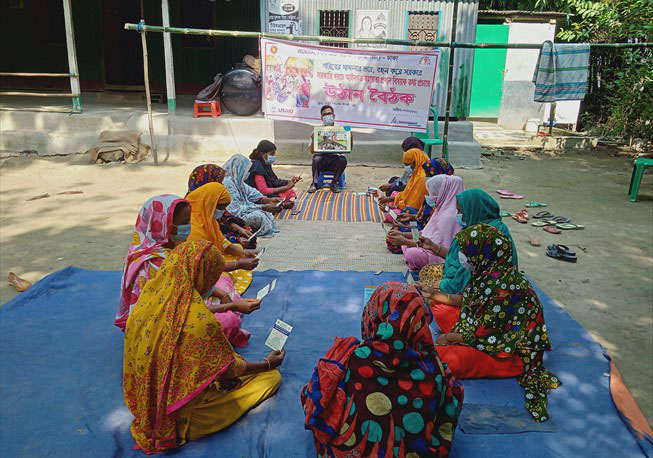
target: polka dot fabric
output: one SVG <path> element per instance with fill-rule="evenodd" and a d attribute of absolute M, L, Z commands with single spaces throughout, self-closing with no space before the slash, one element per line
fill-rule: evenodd
<path fill-rule="evenodd" d="M 542 366 L 543 352 L 551 349 L 541 304 L 529 281 L 517 270 L 512 262 L 513 245 L 508 237 L 490 225 L 478 224 L 459 232 L 456 236 L 461 253 L 465 255 L 472 272 L 472 280 L 464 292 L 459 321 L 451 331 L 460 333 L 468 346 L 503 359 L 515 354 L 519 355 L 526 370 L 517 380 L 524 387 L 526 407 L 537 422 L 548 420 L 549 416 L 547 410 L 547 391 L 560 385 L 559 379 Z"/>
<path fill-rule="evenodd" d="M 463 400 L 463 387 L 453 378 L 437 356 L 429 327 L 430 316 L 422 298 L 414 287 L 399 283 L 386 283 L 377 289 L 363 312 L 362 323 L 362 343 L 353 338 L 338 339 L 326 356 L 320 360 L 311 380 L 304 388 L 301 395 L 306 415 L 306 428 L 313 431 L 318 456 L 347 457 L 353 456 L 414 457 L 448 456 Z"/>

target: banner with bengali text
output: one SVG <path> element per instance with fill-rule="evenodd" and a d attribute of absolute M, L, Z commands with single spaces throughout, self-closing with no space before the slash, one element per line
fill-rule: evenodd
<path fill-rule="evenodd" d="M 281 40 L 261 39 L 260 44 L 262 59 L 264 113 L 267 118 L 321 124 L 320 107 L 326 104 L 333 106 L 337 124 L 356 127 L 425 132 L 434 88 L 439 60 L 439 50 L 415 51 L 399 51 L 340 48 L 297 43 Z"/>

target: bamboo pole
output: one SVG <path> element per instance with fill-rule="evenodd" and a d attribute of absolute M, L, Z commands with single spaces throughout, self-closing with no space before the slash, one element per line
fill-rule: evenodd
<path fill-rule="evenodd" d="M 437 47 L 483 49 L 541 49 L 543 44 L 531 43 L 462 43 L 437 41 L 394 39 L 389 38 L 383 39 L 372 39 L 358 38 L 279 34 L 256 32 L 185 28 L 156 26 L 126 23 L 124 27 L 127 30 L 163 33 L 193 35 L 253 38 L 272 38 L 293 41 L 317 41 L 327 43 L 350 43 L 373 44 L 401 45 L 427 47 Z M 589 43 L 592 48 L 653 48 L 653 42 L 644 42 L 642 43 Z"/>
<path fill-rule="evenodd" d="M 64 19 L 66 36 L 66 41 L 68 61 L 70 82 L 72 97 L 73 113 L 82 113 L 81 96 L 81 90 L 77 60 L 75 42 L 71 0 L 63 0 Z"/>
<path fill-rule="evenodd" d="M 4 76 L 27 77 L 62 77 L 79 76 L 77 75 L 72 75 L 68 73 L 39 73 L 17 72 L 0 72 L 0 76 Z"/>
<path fill-rule="evenodd" d="M 168 109 L 166 118 L 167 124 L 166 149 L 165 157 L 163 161 L 164 163 L 168 161 L 171 151 L 170 139 L 172 123 L 171 116 L 176 115 L 176 93 L 174 67 L 173 52 L 171 42 L 171 33 L 163 33 L 164 55 L 166 82 L 167 104 Z M 170 23 L 169 16 L 169 9 L 168 0 L 162 0 L 161 4 L 162 14 L 162 22 L 164 27 L 168 27 Z"/>
<path fill-rule="evenodd" d="M 158 165 L 158 160 L 154 137 L 152 108 L 151 105 L 151 99 L 149 79 L 148 50 L 147 50 L 146 31 L 141 29 L 139 31 L 141 35 L 141 39 L 143 54 L 144 78 L 144 82 L 146 94 L 146 100 L 148 115 L 149 128 L 152 152 L 155 165 Z M 142 19 L 140 24 L 144 24 L 144 20 Z"/>
<path fill-rule="evenodd" d="M 22 91 L 18 92 L 11 91 L 7 92 L 0 92 L 0 96 L 23 96 L 46 97 L 73 97 L 73 98 L 77 95 L 73 93 L 66 93 L 44 92 L 28 92 Z"/>

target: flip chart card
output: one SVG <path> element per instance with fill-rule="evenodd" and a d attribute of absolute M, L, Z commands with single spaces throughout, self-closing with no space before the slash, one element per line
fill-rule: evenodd
<path fill-rule="evenodd" d="M 276 320 L 276 322 L 267 339 L 265 345 L 275 351 L 279 351 L 282 350 L 285 343 L 293 327 L 284 322 L 280 320 Z"/>

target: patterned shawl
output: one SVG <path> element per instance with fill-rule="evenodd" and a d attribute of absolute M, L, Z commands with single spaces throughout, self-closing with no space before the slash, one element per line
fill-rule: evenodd
<path fill-rule="evenodd" d="M 226 175 L 226 171 L 222 168 L 214 164 L 207 164 L 196 167 L 192 172 L 188 181 L 188 193 L 208 183 L 214 182 L 221 183 Z"/>
<path fill-rule="evenodd" d="M 233 377 L 241 375 L 245 369 L 245 360 L 236 354 L 225 336 L 219 323 L 207 308 L 202 297 L 216 282 L 224 266 L 224 261 L 218 249 L 208 241 L 183 242 L 169 254 L 155 278 L 148 282 L 128 320 L 125 335 L 123 375 L 123 389 L 126 404 L 135 417 L 131 426 L 131 431 L 138 447 L 149 454 L 159 452 L 176 447 L 176 411 L 201 393 L 208 385 L 221 377 Z"/>
<path fill-rule="evenodd" d="M 124 331 L 130 311 L 136 303 L 142 288 L 166 257 L 169 250 L 163 246 L 169 242 L 173 220 L 174 208 L 181 202 L 189 202 L 179 196 L 168 194 L 163 194 L 149 199 L 143 206 L 139 212 L 131 242 L 125 261 L 121 283 L 121 289 L 119 306 L 115 320 L 115 325 Z"/>
<path fill-rule="evenodd" d="M 448 372 L 437 356 L 429 327 L 430 315 L 424 301 L 414 287 L 391 281 L 377 288 L 364 310 L 361 324 L 362 342 L 352 337 L 335 339 L 335 343 L 326 355 L 319 360 L 310 382 L 302 389 L 301 398 L 306 416 L 305 428 L 313 431 L 318 456 L 342 457 L 347 456 L 447 456 L 452 441 L 463 399 L 463 388 Z"/>
<path fill-rule="evenodd" d="M 451 164 L 447 160 L 443 158 L 434 158 L 422 165 L 427 177 L 431 177 L 436 176 L 442 174 L 449 175 L 453 175 L 455 170 Z"/>
<path fill-rule="evenodd" d="M 404 190 L 395 195 L 394 204 L 397 208 L 402 209 L 408 206 L 420 210 L 424 202 L 424 198 L 427 194 L 425 182 L 425 173 L 422 167 L 423 164 L 428 161 L 428 156 L 421 150 L 414 148 L 403 154 L 403 163 L 414 163 L 415 168 Z"/>
<path fill-rule="evenodd" d="M 526 407 L 538 423 L 549 418 L 546 406 L 548 389 L 559 387 L 560 381 L 542 366 L 543 351 L 551 349 L 541 304 L 530 283 L 516 268 L 512 262 L 512 244 L 509 238 L 491 226 L 480 223 L 458 233 L 456 237 L 461 248 L 460 253 L 466 257 L 467 266 L 472 272 L 472 281 L 463 294 L 463 304 L 458 322 L 451 331 L 460 333 L 467 344 L 479 350 L 500 358 L 518 354 L 524 364 L 525 371 L 517 380 L 525 389 Z"/>
<path fill-rule="evenodd" d="M 222 184 L 213 182 L 204 185 L 189 193 L 186 198 L 191 204 L 191 232 L 188 240 L 207 240 L 215 244 L 222 253 L 230 244 L 220 230 L 219 223 L 214 219 L 214 215 L 217 205 L 229 204 L 231 200 L 230 194 Z"/>
<path fill-rule="evenodd" d="M 456 204 L 456 195 L 465 190 L 462 178 L 456 176 L 438 175 L 428 179 L 426 183 L 427 189 L 431 198 L 436 202 L 437 207 L 437 211 L 433 213 L 428 223 L 421 234 L 441 246 L 449 247 L 455 236 L 461 229 L 456 220 L 457 211 Z M 437 186 L 437 195 L 431 191 L 435 189 L 434 182 L 441 182 L 441 186 Z M 438 262 L 443 263 L 444 259 L 438 257 Z"/>

